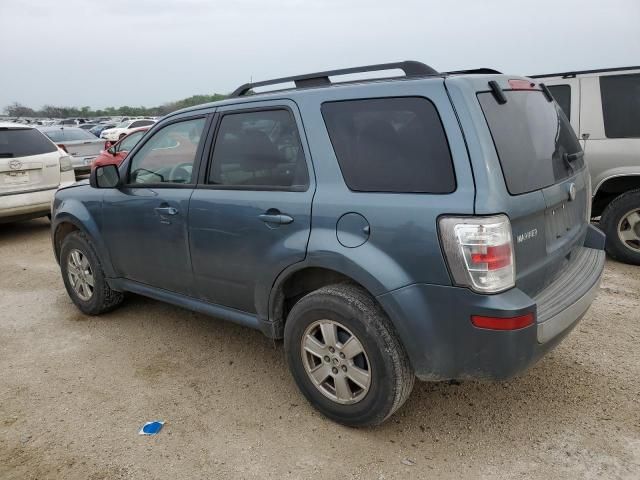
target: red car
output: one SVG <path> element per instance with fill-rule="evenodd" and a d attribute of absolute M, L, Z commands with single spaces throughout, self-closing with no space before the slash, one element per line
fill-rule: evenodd
<path fill-rule="evenodd" d="M 114 143 L 107 141 L 105 144 L 105 150 L 102 150 L 92 163 L 92 170 L 97 166 L 99 166 L 110 164 L 120 165 L 129 152 L 138 142 L 150 127 L 139 127 L 118 141 Z"/>

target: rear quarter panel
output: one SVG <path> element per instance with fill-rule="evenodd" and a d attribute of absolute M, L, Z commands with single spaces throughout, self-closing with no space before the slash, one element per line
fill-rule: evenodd
<path fill-rule="evenodd" d="M 437 220 L 440 215 L 450 213 L 470 215 L 473 211 L 474 185 L 466 147 L 457 119 L 445 90 L 442 78 L 401 82 L 385 82 L 343 86 L 327 89 L 310 90 L 295 99 L 300 108 L 313 159 L 318 186 L 313 202 L 312 227 L 308 250 L 307 262 L 340 271 L 363 284 L 372 294 L 377 295 L 414 283 L 452 284 L 438 241 Z M 425 97 L 433 103 L 438 111 L 447 136 L 455 171 L 457 187 L 451 194 L 367 193 L 351 191 L 345 184 L 321 111 L 322 102 L 381 97 Z M 344 247 L 337 239 L 337 222 L 345 213 L 357 212 L 369 221 L 370 237 L 363 245 L 353 248 Z"/>

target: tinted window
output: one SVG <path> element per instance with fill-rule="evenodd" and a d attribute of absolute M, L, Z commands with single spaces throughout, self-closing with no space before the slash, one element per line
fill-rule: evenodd
<path fill-rule="evenodd" d="M 479 93 L 478 98 L 489 126 L 500 161 L 508 190 L 514 195 L 544 188 L 567 178 L 584 165 L 581 158 L 570 164 L 564 160 L 564 154 L 579 152 L 581 148 L 569 122 L 557 103 L 548 101 L 541 91 L 504 91 L 508 103 L 500 105 L 491 93 Z"/>
<path fill-rule="evenodd" d="M 609 138 L 635 138 L 640 137 L 640 74 L 605 76 L 600 77 L 600 84 L 604 122 L 605 135 Z"/>
<path fill-rule="evenodd" d="M 548 88 L 552 94 L 552 95 L 563 111 L 567 117 L 567 119 L 570 119 L 571 101 L 571 87 L 568 85 L 554 85 L 552 86 L 548 86 Z"/>
<path fill-rule="evenodd" d="M 137 184 L 179 183 L 184 184 L 192 183 L 192 176 L 195 157 L 205 123 L 205 119 L 195 119 L 168 125 L 155 133 L 136 153 L 131 162 L 130 170 L 129 183 Z"/>
<path fill-rule="evenodd" d="M 441 121 L 434 105 L 425 98 L 388 98 L 324 103 L 322 107 L 322 114 L 345 181 L 350 189 L 356 191 L 435 193 L 449 193 L 455 190 L 455 179 L 451 156 Z"/>
<path fill-rule="evenodd" d="M 128 127 L 130 128 L 134 128 L 152 125 L 154 122 L 150 120 L 137 120 L 139 121 L 135 121 Z"/>
<path fill-rule="evenodd" d="M 295 120 L 289 110 L 271 110 L 230 114 L 225 115 L 222 119 L 216 139 L 209 179 L 209 183 L 218 185 L 248 187 L 263 187 L 287 189 L 305 189 L 308 184 L 308 172 Z"/>
<path fill-rule="evenodd" d="M 19 129 L 10 128 L 12 129 L 0 128 L 0 158 L 12 158 L 43 154 L 57 151 L 57 147 L 40 132 L 31 128 Z"/>
<path fill-rule="evenodd" d="M 126 137 L 120 142 L 118 143 L 117 147 L 117 151 L 130 151 L 138 142 L 141 139 L 145 132 L 141 131 L 137 132 L 131 134 Z"/>
<path fill-rule="evenodd" d="M 71 141 L 88 140 L 96 140 L 96 137 L 92 134 L 86 131 L 79 128 L 68 128 L 63 128 L 52 130 L 45 130 L 43 133 L 49 137 L 52 141 L 57 142 Z"/>

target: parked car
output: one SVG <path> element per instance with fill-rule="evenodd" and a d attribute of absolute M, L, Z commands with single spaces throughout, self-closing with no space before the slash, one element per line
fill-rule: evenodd
<path fill-rule="evenodd" d="M 93 162 L 92 168 L 103 165 L 112 164 L 118 166 L 120 165 L 130 150 L 138 143 L 145 133 L 150 127 L 141 127 L 136 129 L 114 144 L 102 151 L 100 153 Z"/>
<path fill-rule="evenodd" d="M 87 131 L 73 127 L 68 127 L 52 126 L 39 129 L 61 148 L 71 155 L 73 167 L 75 172 L 81 174 L 89 172 L 93 161 L 99 154 L 103 146 L 103 141 Z"/>
<path fill-rule="evenodd" d="M 93 129 L 95 127 L 101 125 L 97 123 L 84 123 L 80 125 L 79 124 L 78 128 L 89 131 L 91 132 L 89 133 L 94 133 L 90 130 Z"/>
<path fill-rule="evenodd" d="M 49 215 L 54 194 L 59 187 L 73 183 L 75 179 L 70 157 L 38 130 L 30 126 L 0 121 L 0 223 L 35 218 Z"/>
<path fill-rule="evenodd" d="M 99 124 L 90 129 L 89 131 L 93 134 L 98 137 L 100 137 L 101 132 L 107 129 L 113 128 L 117 125 L 113 123 L 108 123 L 104 124 Z"/>
<path fill-rule="evenodd" d="M 100 138 L 114 142 L 122 138 L 132 131 L 133 129 L 146 126 L 150 126 L 157 122 L 153 120 L 149 119 L 135 119 L 124 121 L 113 128 L 103 130 L 100 135 Z"/>
<path fill-rule="evenodd" d="M 271 338 L 283 338 L 288 365 L 300 390 L 319 411 L 337 422 L 355 426 L 379 424 L 401 406 L 411 392 L 415 376 L 426 381 L 453 379 L 505 379 L 526 369 L 562 340 L 588 309 L 597 292 L 604 267 L 604 234 L 589 223 L 589 176 L 577 138 L 549 92 L 529 80 L 488 70 L 442 73 L 415 61 L 304 75 L 240 86 L 227 100 L 178 111 L 163 118 L 131 151 L 120 166 L 106 165 L 93 169 L 89 182 L 60 190 L 54 199 L 53 245 L 69 297 L 84 314 L 97 315 L 122 304 L 124 291 L 133 292 L 258 329 Z M 402 68 L 405 78 L 331 84 L 331 76 Z M 255 87 L 293 82 L 299 88 L 249 95 Z"/>
<path fill-rule="evenodd" d="M 592 177 L 592 215 L 600 218 L 600 226 L 607 235 L 606 251 L 614 258 L 630 264 L 640 265 L 640 66 L 633 67 L 580 71 L 532 76 L 547 86 L 560 105 L 581 139 Z"/>

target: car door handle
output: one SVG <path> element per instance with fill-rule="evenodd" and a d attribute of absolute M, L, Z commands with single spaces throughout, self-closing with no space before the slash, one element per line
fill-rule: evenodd
<path fill-rule="evenodd" d="M 288 215 L 279 213 L 275 214 L 269 214 L 265 213 L 258 216 L 263 222 L 273 224 L 289 224 L 294 221 L 293 217 Z"/>
<path fill-rule="evenodd" d="M 172 207 L 158 207 L 154 209 L 158 214 L 165 215 L 175 215 L 179 212 L 176 208 Z"/>

